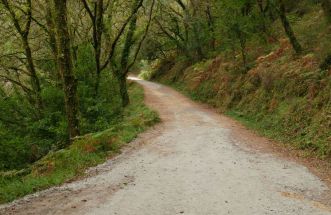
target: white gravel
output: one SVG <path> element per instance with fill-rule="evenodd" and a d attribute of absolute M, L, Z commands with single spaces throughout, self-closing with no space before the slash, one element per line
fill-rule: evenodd
<path fill-rule="evenodd" d="M 201 215 L 221 215 L 225 214 L 244 215 L 276 214 L 307 215 L 318 215 L 331 214 L 330 206 L 320 203 L 316 200 L 325 192 L 330 190 L 320 179 L 309 172 L 306 167 L 264 152 L 260 152 L 245 146 L 245 141 L 238 139 L 232 129 L 215 114 L 198 105 L 176 92 L 160 85 L 144 81 L 139 81 L 145 88 L 148 103 L 155 109 L 159 111 L 164 122 L 138 139 L 133 148 L 127 150 L 117 158 L 89 171 L 99 172 L 83 180 L 74 182 L 33 195 L 5 206 L 0 212 L 7 214 L 52 214 L 135 215 L 171 215 L 178 214 Z"/>

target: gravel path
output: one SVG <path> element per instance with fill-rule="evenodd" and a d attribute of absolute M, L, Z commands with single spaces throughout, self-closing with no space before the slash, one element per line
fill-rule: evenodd
<path fill-rule="evenodd" d="M 331 214 L 331 208 L 329 204 L 322 201 L 326 193 L 330 193 L 330 188 L 304 166 L 288 159 L 283 158 L 265 150 L 263 145 L 269 142 L 263 138 L 258 137 L 224 116 L 219 115 L 205 107 L 194 103 L 185 97 L 171 89 L 158 84 L 144 81 L 138 81 L 144 86 L 146 94 L 146 103 L 159 112 L 163 122 L 159 125 L 142 135 L 118 157 L 89 171 L 90 176 L 82 180 L 73 182 L 32 195 L 8 205 L 3 205 L 0 214 L 44 214 L 143 215 L 173 215 L 178 214 L 201 215 L 221 215 L 225 214 L 244 215 L 277 214 L 318 215 Z"/>

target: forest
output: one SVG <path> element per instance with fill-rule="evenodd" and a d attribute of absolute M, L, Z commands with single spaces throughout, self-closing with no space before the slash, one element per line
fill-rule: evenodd
<path fill-rule="evenodd" d="M 117 147 L 110 143 L 118 139 L 128 143 L 138 133 L 158 121 L 157 114 L 144 106 L 142 88 L 126 80 L 129 73 L 138 74 L 144 79 L 158 81 L 169 85 L 200 101 L 207 103 L 269 137 L 289 143 L 322 159 L 331 159 L 331 0 L 105 0 L 0 0 L 0 174 L 0 184 L 3 188 L 0 192 L 1 203 L 70 179 L 80 170 L 101 162 L 109 155 L 109 151 L 116 151 Z M 70 160 L 78 146 L 85 150 L 81 157 Z M 72 167 L 63 167 L 66 163 L 78 161 L 79 165 Z M 97 153 L 99 157 L 87 156 L 87 152 Z M 47 180 L 39 179 L 46 174 Z M 60 165 L 57 159 L 64 159 Z"/>
<path fill-rule="evenodd" d="M 75 137 L 89 133 L 104 130 L 121 119 L 121 113 L 124 107 L 129 104 L 126 82 L 126 75 L 135 62 L 148 28 L 153 8 L 149 3 L 144 3 L 140 0 L 130 2 L 104 1 L 90 2 L 84 1 L 11 1 L 3 0 L 1 4 L 1 24 L 4 28 L 1 32 L 1 109 L 0 113 L 1 123 L 0 143 L 1 149 L 1 169 L 8 169 L 19 168 L 40 158 L 51 150 L 59 149 L 68 145 Z M 141 23 L 141 27 L 136 29 L 137 22 Z"/>

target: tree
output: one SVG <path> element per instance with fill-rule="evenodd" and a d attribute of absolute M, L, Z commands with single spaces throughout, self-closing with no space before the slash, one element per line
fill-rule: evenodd
<path fill-rule="evenodd" d="M 239 49 L 242 60 L 243 67 L 245 72 L 247 72 L 249 68 L 247 58 L 248 54 L 246 49 L 247 41 L 254 32 L 253 26 L 255 25 L 254 20 L 251 19 L 252 6 L 250 0 L 245 0 L 243 1 L 225 1 L 220 3 L 219 7 L 221 20 L 219 24 L 221 29 L 220 33 L 224 39 L 223 46 L 228 47 L 234 52 Z"/>
<path fill-rule="evenodd" d="M 203 46 L 202 41 L 201 35 L 202 29 L 202 24 L 200 20 L 200 10 L 199 10 L 201 5 L 199 0 L 190 0 L 192 7 L 192 17 L 191 15 L 192 23 L 193 39 L 194 45 L 195 43 L 194 47 L 196 54 L 197 58 L 195 59 L 198 61 L 202 60 L 205 57 L 202 46 Z"/>
<path fill-rule="evenodd" d="M 330 24 L 331 22 L 331 0 L 321 0 L 321 4 L 327 20 Z"/>
<path fill-rule="evenodd" d="M 103 45 L 102 41 L 103 35 L 109 36 L 110 32 L 107 32 L 115 29 L 108 29 L 105 25 L 103 16 L 106 10 L 103 0 L 98 0 L 94 2 L 93 11 L 90 7 L 87 0 L 80 0 L 83 4 L 85 9 L 87 12 L 92 24 L 92 43 L 94 50 L 96 66 L 95 94 L 97 97 L 100 83 L 100 79 L 102 71 L 107 68 L 107 67 L 112 60 L 115 53 L 116 48 L 118 45 L 123 34 L 124 34 L 126 27 L 129 23 L 134 17 L 138 11 L 142 6 L 143 0 L 136 0 L 129 15 L 125 20 L 118 30 L 113 40 L 110 45 L 109 49 L 107 50 L 108 47 L 102 47 Z M 106 59 L 102 62 L 103 49 L 106 54 Z M 112 38 L 107 38 L 108 41 Z M 112 14 L 112 11 L 108 12 Z"/>
<path fill-rule="evenodd" d="M 256 0 L 257 5 L 258 7 L 259 13 L 259 17 L 261 21 L 260 24 L 260 28 L 263 33 L 266 37 L 272 37 L 272 36 L 269 31 L 271 29 L 267 27 L 267 23 L 268 23 L 275 18 L 272 17 L 272 13 L 270 13 L 270 0 L 265 0 L 267 1 L 261 0 Z"/>
<path fill-rule="evenodd" d="M 96 75 L 95 90 L 95 94 L 97 97 L 99 87 L 101 71 L 101 63 L 102 43 L 102 37 L 104 30 L 103 15 L 104 17 L 104 4 L 103 0 L 98 0 L 94 2 L 94 8 L 92 13 L 92 11 L 86 0 L 81 0 L 91 20 L 92 24 L 92 40 L 92 44 L 94 49 L 96 68 Z"/>
<path fill-rule="evenodd" d="M 126 82 L 126 78 L 127 74 L 126 75 L 124 70 L 125 70 L 128 64 L 129 56 L 130 56 L 130 52 L 134 42 L 134 34 L 136 30 L 137 24 L 137 14 L 133 14 L 135 15 L 131 18 L 129 25 L 129 28 L 126 37 L 120 61 L 120 67 L 114 70 L 114 73 L 119 83 L 120 92 L 122 100 L 122 106 L 124 107 L 128 105 L 129 103 L 129 96 L 127 90 Z M 135 0 L 132 7 L 132 12 L 138 6 L 139 2 L 139 0 Z"/>
<path fill-rule="evenodd" d="M 31 47 L 29 41 L 29 36 L 31 28 L 32 16 L 32 5 L 31 0 L 27 0 L 25 5 L 25 10 L 22 8 L 19 9 L 24 12 L 23 13 L 25 21 L 21 22 L 17 16 L 17 14 L 12 5 L 6 0 L 1 0 L 1 2 L 7 11 L 16 30 L 20 37 L 26 58 L 25 65 L 28 72 L 26 74 L 29 76 L 32 88 L 31 92 L 29 92 L 33 94 L 30 101 L 35 104 L 36 109 L 38 113 L 40 119 L 42 112 L 43 108 L 43 102 L 41 96 L 41 86 L 33 58 L 32 53 Z M 18 84 L 17 82 L 14 84 Z"/>
<path fill-rule="evenodd" d="M 296 53 L 298 53 L 298 54 L 302 52 L 302 47 L 298 41 L 287 18 L 286 14 L 286 10 L 285 5 L 283 1 L 284 0 L 278 0 L 279 8 L 279 14 L 282 24 L 287 36 L 289 39 L 292 46 Z"/>
<path fill-rule="evenodd" d="M 46 1 L 46 5 L 45 18 L 47 27 L 47 31 L 49 39 L 49 45 L 51 49 L 53 58 L 52 60 L 55 62 L 57 61 L 58 57 L 58 53 L 56 41 L 55 25 L 54 20 L 54 15 L 51 6 L 52 5 L 51 0 L 44 0 Z M 61 76 L 59 73 L 59 69 L 55 67 L 55 71 L 57 71 L 56 76 L 57 81 L 59 84 L 61 77 Z M 56 66 L 57 64 L 55 63 L 54 65 Z"/>
<path fill-rule="evenodd" d="M 216 50 L 216 46 L 215 29 L 215 20 L 212 11 L 212 4 L 210 0 L 208 1 L 206 1 L 206 7 L 205 11 L 207 19 L 207 23 L 208 23 L 209 30 L 211 37 L 210 45 L 212 50 L 214 51 Z"/>
<path fill-rule="evenodd" d="M 115 65 L 115 68 L 114 73 L 119 83 L 121 99 L 122 99 L 122 106 L 124 107 L 128 105 L 130 101 L 127 89 L 126 80 L 128 73 L 130 69 L 134 64 L 136 60 L 142 45 L 148 33 L 152 18 L 153 10 L 155 2 L 155 0 L 152 0 L 151 7 L 149 12 L 149 16 L 145 30 L 143 35 L 138 44 L 137 42 L 137 46 L 131 63 L 129 62 L 129 58 L 130 56 L 136 41 L 134 40 L 134 36 L 137 26 L 137 18 L 138 20 L 137 14 L 133 16 L 130 22 L 128 31 L 125 40 L 123 48 L 121 55 L 120 63 L 120 67 Z M 133 11 L 137 6 L 138 3 L 139 5 L 139 0 L 136 0 L 133 6 Z"/>
<path fill-rule="evenodd" d="M 65 106 L 67 118 L 69 136 L 70 140 L 79 135 L 80 134 L 79 125 L 79 115 L 77 92 L 77 82 L 73 72 L 73 66 L 71 52 L 71 47 L 70 36 L 68 31 L 67 14 L 67 0 L 53 0 L 54 14 L 54 20 L 56 35 L 57 48 L 58 52 L 58 56 L 57 60 L 59 72 L 61 75 L 64 94 Z"/>

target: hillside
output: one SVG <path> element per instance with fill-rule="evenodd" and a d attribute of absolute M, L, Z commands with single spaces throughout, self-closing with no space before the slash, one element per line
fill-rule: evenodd
<path fill-rule="evenodd" d="M 322 158 L 331 159 L 331 69 L 327 59 L 327 54 L 331 49 L 331 26 L 322 21 L 324 15 L 322 10 L 317 6 L 306 8 L 305 14 L 299 17 L 295 10 L 288 16 L 297 17 L 292 26 L 304 48 L 303 54 L 295 54 L 288 39 L 284 35 L 280 21 L 273 23 L 275 37 L 267 43 L 262 43 L 251 38 L 247 47 L 250 59 L 250 69 L 246 72 L 242 70 L 240 53 L 219 52 L 216 57 L 198 62 L 193 64 L 188 61 L 169 58 L 163 61 L 156 62 L 150 70 L 152 79 L 168 84 L 186 93 L 194 99 L 207 103 L 218 109 L 221 113 L 225 113 L 241 121 L 246 125 L 269 137 L 303 150 L 310 155 L 316 155 Z"/>

